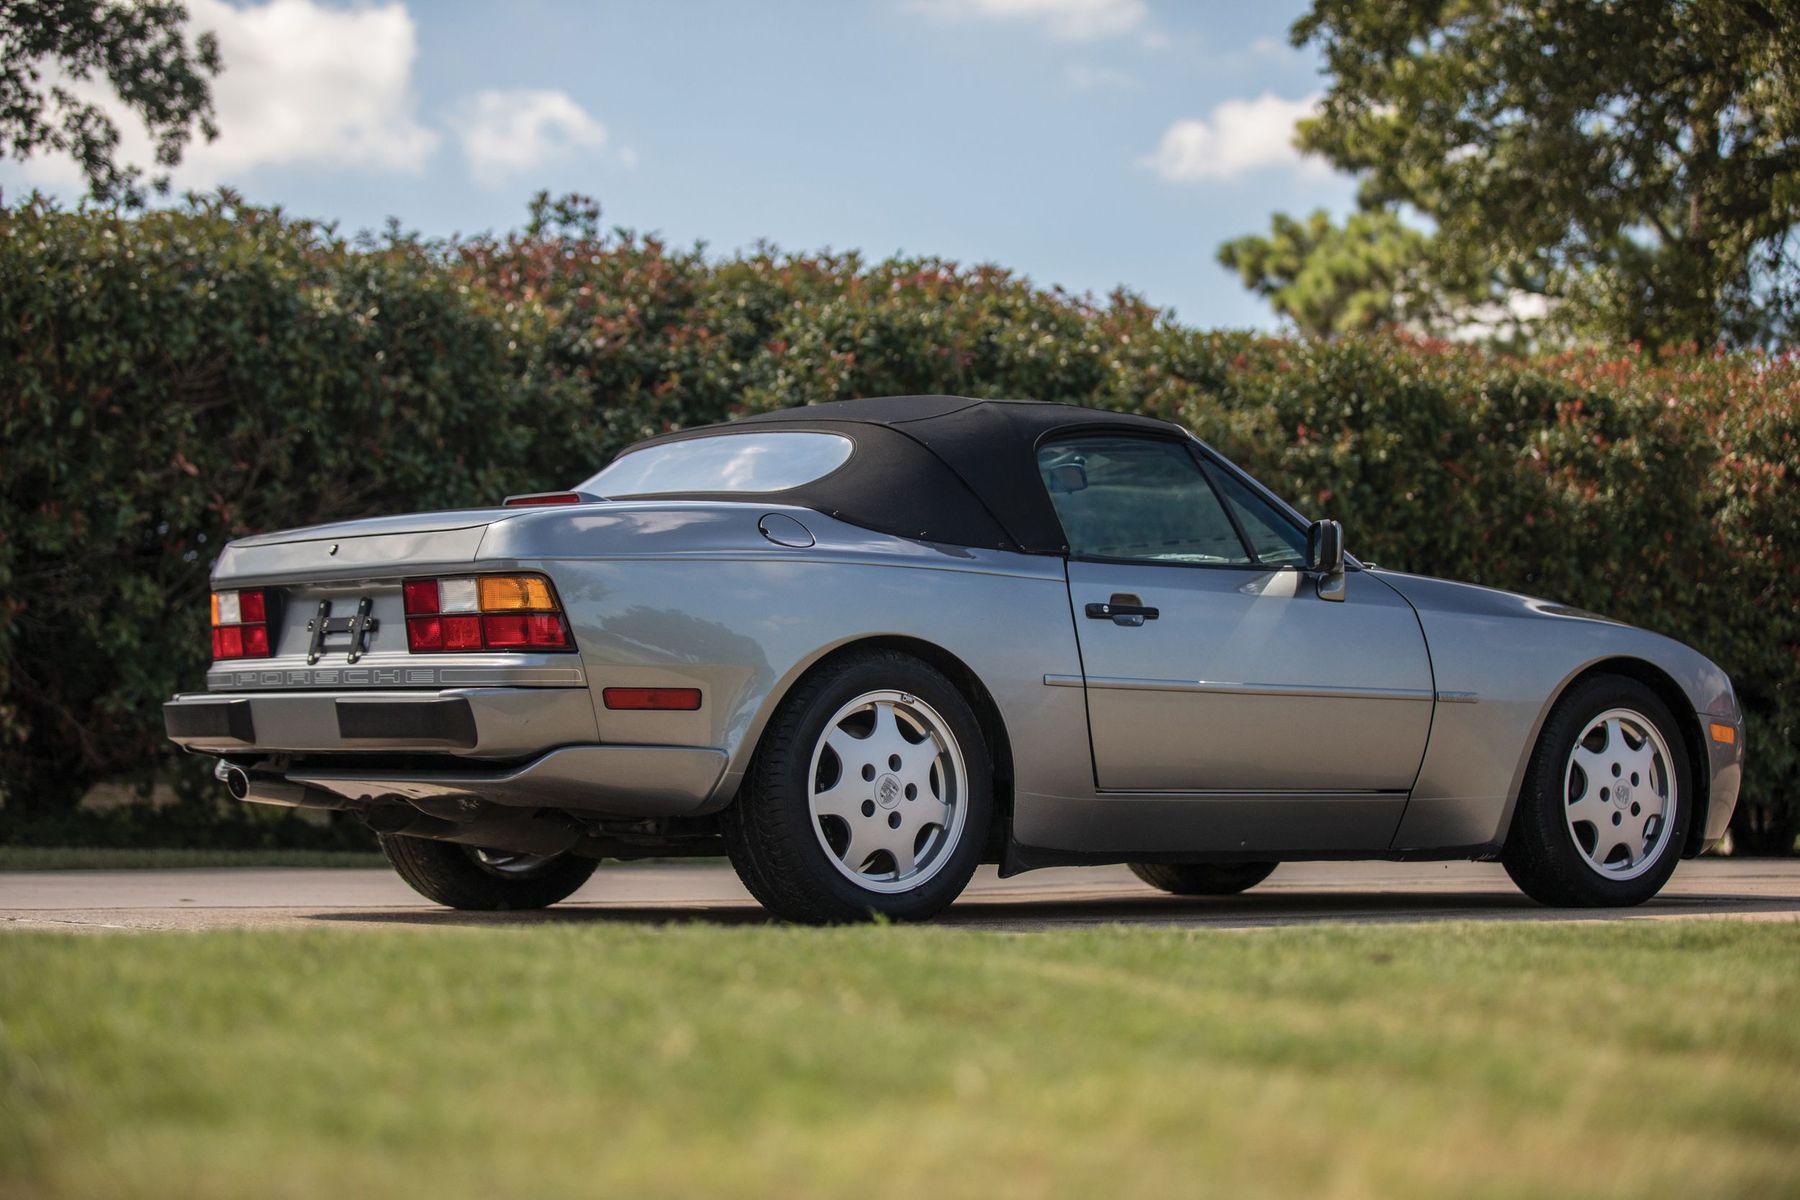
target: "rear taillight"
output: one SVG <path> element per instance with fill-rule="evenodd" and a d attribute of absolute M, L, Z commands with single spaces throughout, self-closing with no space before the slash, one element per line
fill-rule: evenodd
<path fill-rule="evenodd" d="M 574 647 L 560 605 L 548 579 L 538 575 L 484 575 L 408 580 L 402 584 L 409 650 L 416 653 L 491 650 L 565 651 Z"/>
<path fill-rule="evenodd" d="M 215 659 L 264 658 L 272 656 L 272 647 L 269 620 L 273 607 L 272 597 L 265 589 L 244 589 L 211 593 L 211 626 L 212 654 Z"/>

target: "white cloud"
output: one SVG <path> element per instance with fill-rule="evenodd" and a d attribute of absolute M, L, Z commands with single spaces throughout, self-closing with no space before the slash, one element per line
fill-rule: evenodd
<path fill-rule="evenodd" d="M 974 19 L 1035 21 L 1044 25 L 1053 36 L 1073 40 L 1085 40 L 1127 33 L 1140 26 L 1149 13 L 1144 0 L 910 0 L 906 8 L 940 20 L 952 21 Z"/>
<path fill-rule="evenodd" d="M 224 69 L 212 82 L 218 138 L 210 143 L 191 141 L 172 177 L 177 188 L 210 188 L 260 166 L 308 165 L 329 168 L 355 167 L 409 173 L 419 171 L 434 151 L 439 137 L 417 121 L 411 77 L 418 43 L 413 20 L 402 3 L 341 10 L 307 0 L 280 0 L 241 9 L 217 0 L 188 0 L 192 32 L 211 31 L 217 35 Z M 74 92 L 106 107 L 120 129 L 120 159 L 147 168 L 153 164 L 152 144 L 142 123 L 101 79 L 69 83 Z M 24 174 L 34 183 L 81 186 L 79 170 L 66 156 L 29 160 Z"/>
<path fill-rule="evenodd" d="M 1139 162 L 1168 180 L 1179 182 L 1232 179 L 1248 172 L 1275 167 L 1292 167 L 1309 174 L 1328 174 L 1330 168 L 1320 159 L 1302 155 L 1293 144 L 1296 122 L 1313 114 L 1318 96 L 1289 101 L 1267 92 L 1254 100 L 1233 99 L 1217 104 L 1208 117 L 1177 120 L 1166 130 L 1156 151 Z"/>
<path fill-rule="evenodd" d="M 581 149 L 598 149 L 607 139 L 606 129 L 564 91 L 521 89 L 515 90 L 485 90 L 472 97 L 455 123 L 472 176 L 482 183 L 493 184 L 566 157 Z M 635 165 L 636 155 L 632 151 L 629 161 Z"/>

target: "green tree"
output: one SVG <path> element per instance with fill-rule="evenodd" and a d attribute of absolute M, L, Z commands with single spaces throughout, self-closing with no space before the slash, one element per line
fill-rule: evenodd
<path fill-rule="evenodd" d="M 1402 223 L 1395 213 L 1385 210 L 1354 212 L 1341 227 L 1333 223 L 1326 212 L 1318 209 L 1302 221 L 1277 212 L 1267 236 L 1247 235 L 1222 244 L 1217 258 L 1303 332 L 1324 335 L 1358 332 L 1402 323 L 1431 328 L 1444 323 L 1446 300 L 1429 267 L 1430 237 Z"/>
<path fill-rule="evenodd" d="M 1301 124 L 1298 143 L 1361 176 L 1364 208 L 1387 212 L 1407 204 L 1433 223 L 1431 258 L 1504 281 L 1504 290 L 1539 293 L 1550 301 L 1550 320 L 1569 334 L 1653 345 L 1778 342 L 1797 333 L 1800 289 L 1800 3 L 1771 0 L 1318 0 L 1293 29 L 1295 44 L 1318 46 L 1331 81 L 1317 116 Z M 1341 254 L 1343 238 L 1326 238 L 1319 253 Z M 1252 287 L 1280 287 L 1277 276 L 1259 274 Z M 1379 286 L 1381 273 L 1369 267 L 1363 278 Z"/>
<path fill-rule="evenodd" d="M 216 136 L 209 81 L 221 68 L 215 37 L 204 32 L 190 45 L 183 34 L 189 14 L 177 0 L 0 0 L 0 152 L 19 160 L 44 151 L 68 152 L 80 166 L 95 198 L 140 205 L 145 198 L 142 169 L 116 161 L 119 139 L 118 127 L 103 108 L 79 96 L 69 84 L 103 76 L 127 107 L 143 120 L 153 140 L 157 172 L 148 182 L 159 193 L 168 189 L 168 169 L 177 164 L 196 127 L 208 141 Z"/>

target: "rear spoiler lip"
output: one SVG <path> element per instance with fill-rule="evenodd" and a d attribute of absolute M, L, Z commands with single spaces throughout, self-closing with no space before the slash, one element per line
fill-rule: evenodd
<path fill-rule="evenodd" d="M 606 498 L 592 493 L 566 489 L 561 490 L 510 495 L 504 498 L 501 508 L 552 506 L 562 504 L 584 504 L 605 502 Z"/>

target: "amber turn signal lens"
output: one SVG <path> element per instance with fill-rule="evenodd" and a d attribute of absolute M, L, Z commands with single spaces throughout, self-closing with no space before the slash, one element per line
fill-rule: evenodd
<path fill-rule="evenodd" d="M 557 607 L 551 596 L 547 581 L 540 576 L 517 576 L 495 575 L 478 577 L 479 597 L 478 608 L 483 612 L 528 611 L 555 611 Z"/>
<path fill-rule="evenodd" d="M 1721 744 L 1732 745 L 1736 743 L 1736 731 L 1733 726 L 1714 722 L 1710 724 L 1710 733 L 1713 740 Z"/>

